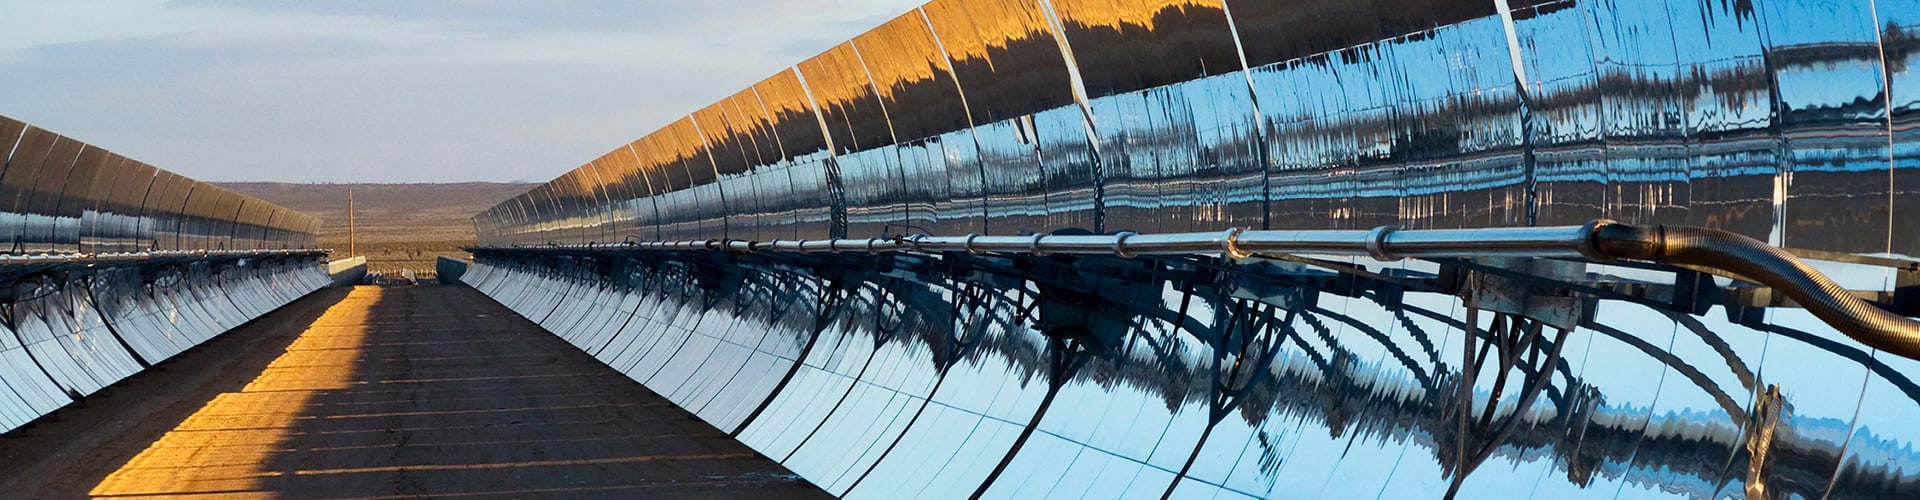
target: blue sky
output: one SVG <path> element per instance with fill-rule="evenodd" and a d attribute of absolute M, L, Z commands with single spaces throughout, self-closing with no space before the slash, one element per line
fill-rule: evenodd
<path fill-rule="evenodd" d="M 91 0 L 83 2 L 0 1 L 0 113 L 199 179 L 356 182 L 544 181 L 919 5 L 919 0 L 567 1 L 389 1 Z"/>

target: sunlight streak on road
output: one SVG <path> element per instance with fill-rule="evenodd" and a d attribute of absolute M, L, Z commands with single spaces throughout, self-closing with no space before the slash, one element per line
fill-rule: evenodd
<path fill-rule="evenodd" d="M 380 287 L 357 287 L 345 299 L 331 307 L 241 391 L 220 394 L 106 478 L 90 492 L 97 496 L 126 496 L 194 494 L 269 495 L 261 487 L 264 479 L 285 473 L 269 469 L 271 458 L 282 451 L 296 424 L 309 417 L 308 405 L 321 391 L 345 389 L 361 382 L 353 380 L 365 340 L 371 308 L 381 297 Z"/>

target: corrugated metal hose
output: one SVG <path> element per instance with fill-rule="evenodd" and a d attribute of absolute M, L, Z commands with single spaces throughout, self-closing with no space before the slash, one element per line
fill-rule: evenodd
<path fill-rule="evenodd" d="M 1786 295 L 1816 316 L 1841 332 L 1871 347 L 1909 358 L 1920 359 L 1920 322 L 1882 309 L 1857 297 L 1798 258 L 1780 249 L 1748 237 L 1725 231 L 1691 226 L 1638 226 L 1616 223 L 1595 224 L 1589 237 L 1597 253 L 1616 258 L 1711 267 L 1753 279 Z"/>

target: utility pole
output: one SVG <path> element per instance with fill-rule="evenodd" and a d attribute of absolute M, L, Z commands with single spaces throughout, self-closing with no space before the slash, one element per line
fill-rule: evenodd
<path fill-rule="evenodd" d="M 349 257 L 358 256 L 357 249 L 357 236 L 355 224 L 353 191 L 349 188 L 348 196 L 349 236 Z"/>

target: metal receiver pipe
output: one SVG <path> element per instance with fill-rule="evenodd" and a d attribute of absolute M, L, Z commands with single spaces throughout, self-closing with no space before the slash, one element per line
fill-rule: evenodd
<path fill-rule="evenodd" d="M 1406 230 L 1393 225 L 1366 230 L 1230 230 L 1206 233 L 1140 234 L 1125 232 L 1111 235 L 939 236 L 918 235 L 896 239 L 780 240 L 765 243 L 714 240 L 558 246 L 548 248 L 566 250 L 601 250 L 624 249 L 820 252 L 890 252 L 894 251 L 1047 254 L 1100 254 L 1130 257 L 1142 255 L 1222 255 L 1239 258 L 1259 253 L 1365 256 L 1384 261 L 1408 258 L 1511 257 L 1579 258 L 1599 263 L 1623 259 L 1700 266 L 1723 270 L 1777 289 L 1838 330 L 1870 346 L 1909 358 L 1920 359 L 1920 322 L 1881 309 L 1858 298 L 1792 254 L 1749 238 L 1719 230 L 1681 226 L 1634 226 L 1601 219 L 1579 226 Z"/>
<path fill-rule="evenodd" d="M 35 264 L 100 263 L 132 262 L 166 258 L 195 257 L 215 258 L 220 257 L 263 257 L 317 255 L 324 254 L 327 250 L 311 249 L 297 250 L 168 250 L 133 252 L 97 253 L 14 254 L 0 255 L 0 266 L 18 264 Z"/>
<path fill-rule="evenodd" d="M 809 253 L 878 252 L 902 251 L 1037 254 L 1099 254 L 1129 257 L 1141 255 L 1225 255 L 1242 259 L 1254 253 L 1277 253 L 1368 256 L 1380 259 L 1492 256 L 1560 257 L 1605 259 L 1593 253 L 1587 236 L 1592 224 L 1585 226 L 1419 230 L 1403 230 L 1392 225 L 1368 230 L 1253 230 L 1231 229 L 1215 232 L 1144 234 L 1126 232 L 1110 235 L 1057 235 L 987 236 L 983 235 L 945 236 L 918 235 L 896 238 L 749 241 L 741 240 L 707 240 L 558 245 L 535 247 L 496 247 L 502 250 L 670 250 L 675 251 L 708 250 L 736 252 L 775 251 Z"/>

